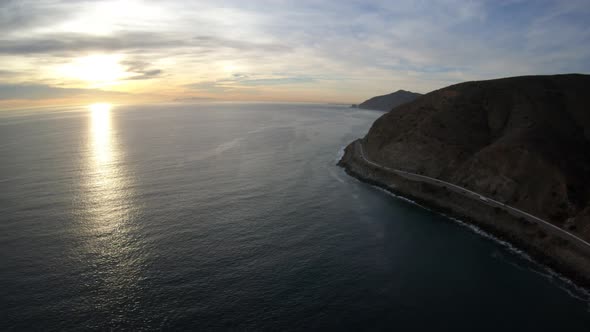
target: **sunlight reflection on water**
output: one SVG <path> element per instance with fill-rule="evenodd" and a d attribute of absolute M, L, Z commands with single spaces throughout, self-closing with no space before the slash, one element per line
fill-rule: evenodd
<path fill-rule="evenodd" d="M 90 107 L 91 111 L 90 132 L 91 136 L 90 145 L 89 165 L 87 174 L 88 182 L 90 209 L 93 213 L 94 225 L 106 231 L 110 231 L 120 226 L 128 219 L 128 213 L 132 208 L 129 178 L 124 170 L 120 159 L 121 155 L 112 126 L 112 120 L 111 107 L 107 104 L 95 104 Z"/>
<path fill-rule="evenodd" d="M 113 149 L 111 127 L 111 107 L 107 104 L 94 104 L 90 106 L 91 114 L 91 147 L 94 159 L 95 170 L 99 172 L 109 172 L 113 169 L 108 165 L 112 162 L 114 150 Z"/>
<path fill-rule="evenodd" d="M 112 107 L 108 104 L 95 104 L 90 106 L 88 151 L 86 173 L 86 194 L 84 200 L 86 215 L 83 236 L 87 239 L 85 247 L 87 257 L 92 260 L 97 268 L 95 281 L 101 284 L 107 292 L 116 292 L 123 296 L 118 298 L 124 301 L 130 301 L 133 297 L 133 289 L 137 287 L 137 282 L 141 277 L 141 260 L 137 255 L 141 250 L 141 246 L 134 235 L 136 226 L 135 222 L 138 210 L 133 201 L 132 181 L 121 159 L 123 154 L 117 141 L 117 135 L 113 123 Z M 99 273 L 102 268 L 112 272 L 105 275 Z"/>

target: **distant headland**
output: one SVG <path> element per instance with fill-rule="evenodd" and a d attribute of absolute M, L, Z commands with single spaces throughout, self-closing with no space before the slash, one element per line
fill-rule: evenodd
<path fill-rule="evenodd" d="M 388 95 L 377 96 L 369 99 L 357 105 L 352 105 L 353 108 L 357 108 L 373 110 L 389 111 L 394 108 L 405 103 L 412 101 L 421 96 L 421 94 L 408 91 L 404 90 L 399 90 Z"/>

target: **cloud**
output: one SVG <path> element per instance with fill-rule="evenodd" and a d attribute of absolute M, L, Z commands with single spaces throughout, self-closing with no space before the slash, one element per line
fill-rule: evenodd
<path fill-rule="evenodd" d="M 126 72 L 136 74 L 126 79 L 127 80 L 143 80 L 152 79 L 160 76 L 164 72 L 160 69 L 149 69 L 150 63 L 144 61 L 136 60 L 130 60 L 121 62 L 122 65 L 127 66 Z"/>
<path fill-rule="evenodd" d="M 184 85 L 190 89 L 200 91 L 211 93 L 225 93 L 230 92 L 235 90 L 235 87 L 229 85 L 221 80 L 219 81 L 206 81 L 195 83 Z"/>
<path fill-rule="evenodd" d="M 253 42 L 241 40 L 235 40 L 210 36 L 195 36 L 192 40 L 191 46 L 196 47 L 212 49 L 222 48 L 226 48 L 244 51 L 252 51 L 252 50 L 265 52 L 277 53 L 288 52 L 292 50 L 292 48 L 283 44 L 277 43 L 269 43 Z"/>
<path fill-rule="evenodd" d="M 6 70 L 0 70 L 0 78 L 8 77 L 12 77 L 18 74 L 17 72 Z"/>
<path fill-rule="evenodd" d="M 171 39 L 156 33 L 148 32 L 123 32 L 113 36 L 90 36 L 83 34 L 66 33 L 60 34 L 45 35 L 34 38 L 28 38 L 8 39 L 0 40 L 0 54 L 19 55 L 44 54 L 53 54 L 58 55 L 65 54 L 78 53 L 84 51 L 131 51 L 141 49 L 158 49 L 170 47 L 176 48 L 186 46 L 186 41 Z"/>
<path fill-rule="evenodd" d="M 155 70 L 149 70 L 143 71 L 138 75 L 137 75 L 127 78 L 127 80 L 143 80 L 152 79 L 158 77 L 162 74 L 162 70 L 158 69 L 153 69 Z"/>
<path fill-rule="evenodd" d="M 43 35 L 33 38 L 0 39 L 0 54 L 17 55 L 52 54 L 54 55 L 75 54 L 82 52 L 97 51 L 114 51 L 135 52 L 145 50 L 180 49 L 184 48 L 203 51 L 224 49 L 232 49 L 241 51 L 274 52 L 288 52 L 290 48 L 281 44 L 271 43 L 259 43 L 208 36 L 188 37 L 184 39 L 161 33 L 149 32 L 119 32 L 111 36 L 94 36 L 85 34 L 69 33 Z"/>
<path fill-rule="evenodd" d="M 566 72 L 590 73 L 590 32 L 586 21 L 590 14 L 590 3 L 586 0 L 557 1 L 481 0 L 400 1 L 380 0 L 320 1 L 310 0 L 288 1 L 266 0 L 171 1 L 139 0 L 129 1 L 23 0 L 0 2 L 0 68 L 24 74 L 0 73 L 1 82 L 39 82 L 60 83 L 50 69 L 75 57 L 96 53 L 118 54 L 124 59 L 129 81 L 144 80 L 143 88 L 148 89 L 149 79 L 166 76 L 170 89 L 226 93 L 257 90 L 262 95 L 279 90 L 307 90 L 318 96 L 328 95 L 346 100 L 361 99 L 403 88 L 424 92 L 461 81 L 527 74 L 548 74 Z M 163 87 L 152 85 L 154 92 Z"/>
<path fill-rule="evenodd" d="M 310 83 L 317 82 L 317 79 L 308 77 L 288 76 L 264 77 L 258 77 L 242 73 L 235 73 L 230 76 L 232 77 L 211 81 L 205 81 L 184 85 L 190 89 L 201 90 L 214 93 L 223 93 L 236 90 L 243 90 L 254 87 L 268 87 L 282 85 L 306 84 Z"/>
<path fill-rule="evenodd" d="M 5 34 L 21 31 L 32 28 L 47 25 L 54 22 L 67 19 L 75 14 L 77 7 L 75 2 L 71 2 L 68 7 L 62 6 L 55 2 L 18 0 L 2 0 L 0 3 L 0 30 Z"/>

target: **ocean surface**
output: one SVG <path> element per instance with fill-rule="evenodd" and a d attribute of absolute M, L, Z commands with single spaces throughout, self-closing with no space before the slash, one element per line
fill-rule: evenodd
<path fill-rule="evenodd" d="M 111 109 L 71 108 L 0 112 L 0 330 L 261 330 L 534 331 L 590 331 L 590 303 L 586 294 L 503 245 L 449 219 L 349 177 L 335 165 L 345 144 L 364 135 L 381 113 L 328 105 L 247 103 L 205 103 L 138 106 L 115 106 Z"/>

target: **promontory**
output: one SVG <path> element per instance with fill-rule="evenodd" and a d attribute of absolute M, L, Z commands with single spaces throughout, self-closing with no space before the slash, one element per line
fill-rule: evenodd
<path fill-rule="evenodd" d="M 568 74 L 548 76 L 527 76 L 461 83 L 437 90 L 403 104 L 376 120 L 365 137 L 349 144 L 339 164 L 352 175 L 474 224 L 524 250 L 537 260 L 583 285 L 590 286 L 590 75 Z"/>
<path fill-rule="evenodd" d="M 394 108 L 405 103 L 412 101 L 421 96 L 422 94 L 404 90 L 398 90 L 398 91 L 385 95 L 373 97 L 365 101 L 358 105 L 358 108 L 374 110 L 389 111 Z"/>

